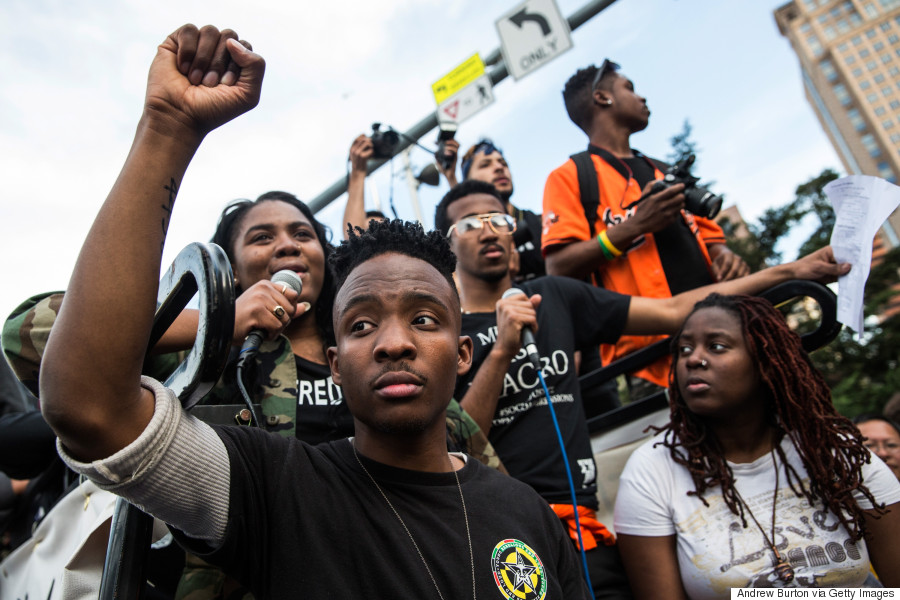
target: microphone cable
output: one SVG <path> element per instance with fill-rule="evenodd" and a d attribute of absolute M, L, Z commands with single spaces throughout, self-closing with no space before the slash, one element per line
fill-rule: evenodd
<path fill-rule="evenodd" d="M 236 373 L 237 384 L 246 405 L 250 413 L 251 418 L 248 424 L 250 426 L 261 428 L 262 424 L 259 419 L 256 413 L 250 396 L 246 389 L 243 379 L 243 373 L 244 361 L 239 359 L 237 366 Z"/>
<path fill-rule="evenodd" d="M 549 391 L 543 376 L 541 368 L 536 370 L 545 395 L 561 451 L 567 477 L 574 515 L 577 535 L 583 570 L 589 590 L 593 593 L 593 588 L 588 569 L 586 554 L 583 541 L 576 497 L 574 482 L 565 446 L 558 421 Z"/>

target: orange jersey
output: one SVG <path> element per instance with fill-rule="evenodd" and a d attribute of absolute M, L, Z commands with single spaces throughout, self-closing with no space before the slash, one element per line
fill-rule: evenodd
<path fill-rule="evenodd" d="M 634 215 L 634 204 L 642 195 L 641 187 L 623 163 L 611 164 L 593 152 L 591 156 L 597 173 L 600 196 L 597 221 L 592 232 L 586 219 L 579 189 L 576 165 L 571 159 L 551 173 L 546 182 L 543 199 L 542 251 L 545 257 L 553 247 L 595 238 L 599 232 Z M 601 261 L 592 277 L 595 284 L 623 294 L 661 298 L 672 297 L 653 234 L 648 233 L 636 238 L 628 248 L 620 248 L 624 256 L 610 261 Z M 711 261 L 707 249 L 707 245 L 725 242 L 724 234 L 716 222 L 682 211 L 682 217 L 695 237 L 704 260 L 703 268 L 710 269 Z M 616 345 L 601 345 L 601 356 L 605 364 L 661 339 L 666 336 L 623 336 Z M 670 359 L 664 358 L 634 374 L 667 388 Z M 663 173 L 654 165 L 655 176 L 661 180 Z"/>

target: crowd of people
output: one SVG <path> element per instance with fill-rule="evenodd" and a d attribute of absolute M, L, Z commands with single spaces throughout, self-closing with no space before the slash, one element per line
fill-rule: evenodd
<path fill-rule="evenodd" d="M 234 31 L 184 25 L 164 40 L 151 66 L 145 104 L 131 151 L 82 248 L 67 291 L 43 294 L 24 302 L 3 325 L 3 349 L 22 385 L 40 398 L 31 405 L 33 455 L 119 495 L 165 523 L 184 550 L 171 591 L 154 581 L 154 594 L 185 599 L 327 597 L 550 598 L 722 598 L 733 587 L 900 585 L 900 432 L 890 418 L 870 416 L 853 423 L 834 410 L 828 388 L 778 311 L 752 295 L 792 278 L 828 282 L 849 271 L 827 247 L 791 263 L 751 273 L 712 220 L 685 211 L 683 186 L 653 187 L 667 166 L 630 148 L 629 137 L 650 122 L 646 102 L 613 62 L 578 70 L 564 86 L 564 106 L 591 145 L 548 175 L 542 215 L 514 207 L 511 169 L 495 142 L 482 138 L 461 156 L 462 183 L 457 181 L 458 142 L 447 140 L 441 170 L 451 188 L 434 210 L 434 231 L 366 210 L 364 188 L 372 141 L 362 134 L 350 145 L 347 202 L 338 246 L 304 202 L 277 190 L 225 206 L 212 239 L 231 261 L 236 297 L 232 357 L 204 404 L 241 404 L 244 389 L 263 414 L 238 425 L 206 422 L 183 410 L 174 392 L 161 383 L 196 339 L 200 313 L 186 309 L 146 357 L 167 223 L 182 178 L 206 134 L 257 105 L 266 64 Z M 592 409 L 617 405 L 595 389 L 582 389 L 579 376 L 660 338 L 673 335 L 672 356 L 631 375 L 632 396 L 668 390 L 671 420 L 630 458 L 621 479 L 613 524 L 597 520 L 597 469 L 587 426 Z M 246 369 L 239 348 L 249 332 L 262 330 L 265 338 Z M 271 279 L 285 269 L 300 276 L 300 290 Z M 9 477 L 39 477 L 15 465 Z"/>

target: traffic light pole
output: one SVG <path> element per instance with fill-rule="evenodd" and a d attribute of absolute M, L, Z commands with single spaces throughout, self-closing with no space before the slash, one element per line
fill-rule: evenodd
<path fill-rule="evenodd" d="M 401 135 L 400 142 L 395 151 L 395 157 L 439 125 L 435 111 L 431 113 Z M 595 0 L 582 7 L 567 18 L 570 30 L 575 30 L 612 4 L 616 0 Z M 339 179 L 307 204 L 314 214 L 323 209 L 340 196 L 347 191 L 347 180 L 346 176 Z M 503 60 L 501 49 L 497 48 L 483 59 L 487 66 L 496 66 L 490 73 L 492 85 L 496 85 L 509 75 L 508 69 Z M 371 174 L 391 159 L 369 160 L 367 167 L 367 174 Z"/>

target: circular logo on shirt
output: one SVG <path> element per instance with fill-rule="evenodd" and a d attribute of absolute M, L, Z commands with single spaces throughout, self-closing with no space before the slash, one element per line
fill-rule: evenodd
<path fill-rule="evenodd" d="M 491 559 L 493 572 L 496 584 L 507 599 L 535 600 L 543 600 L 546 595 L 547 585 L 544 567 L 541 560 L 531 547 L 521 541 L 513 539 L 508 539 L 502 541 L 495 546 Z"/>

